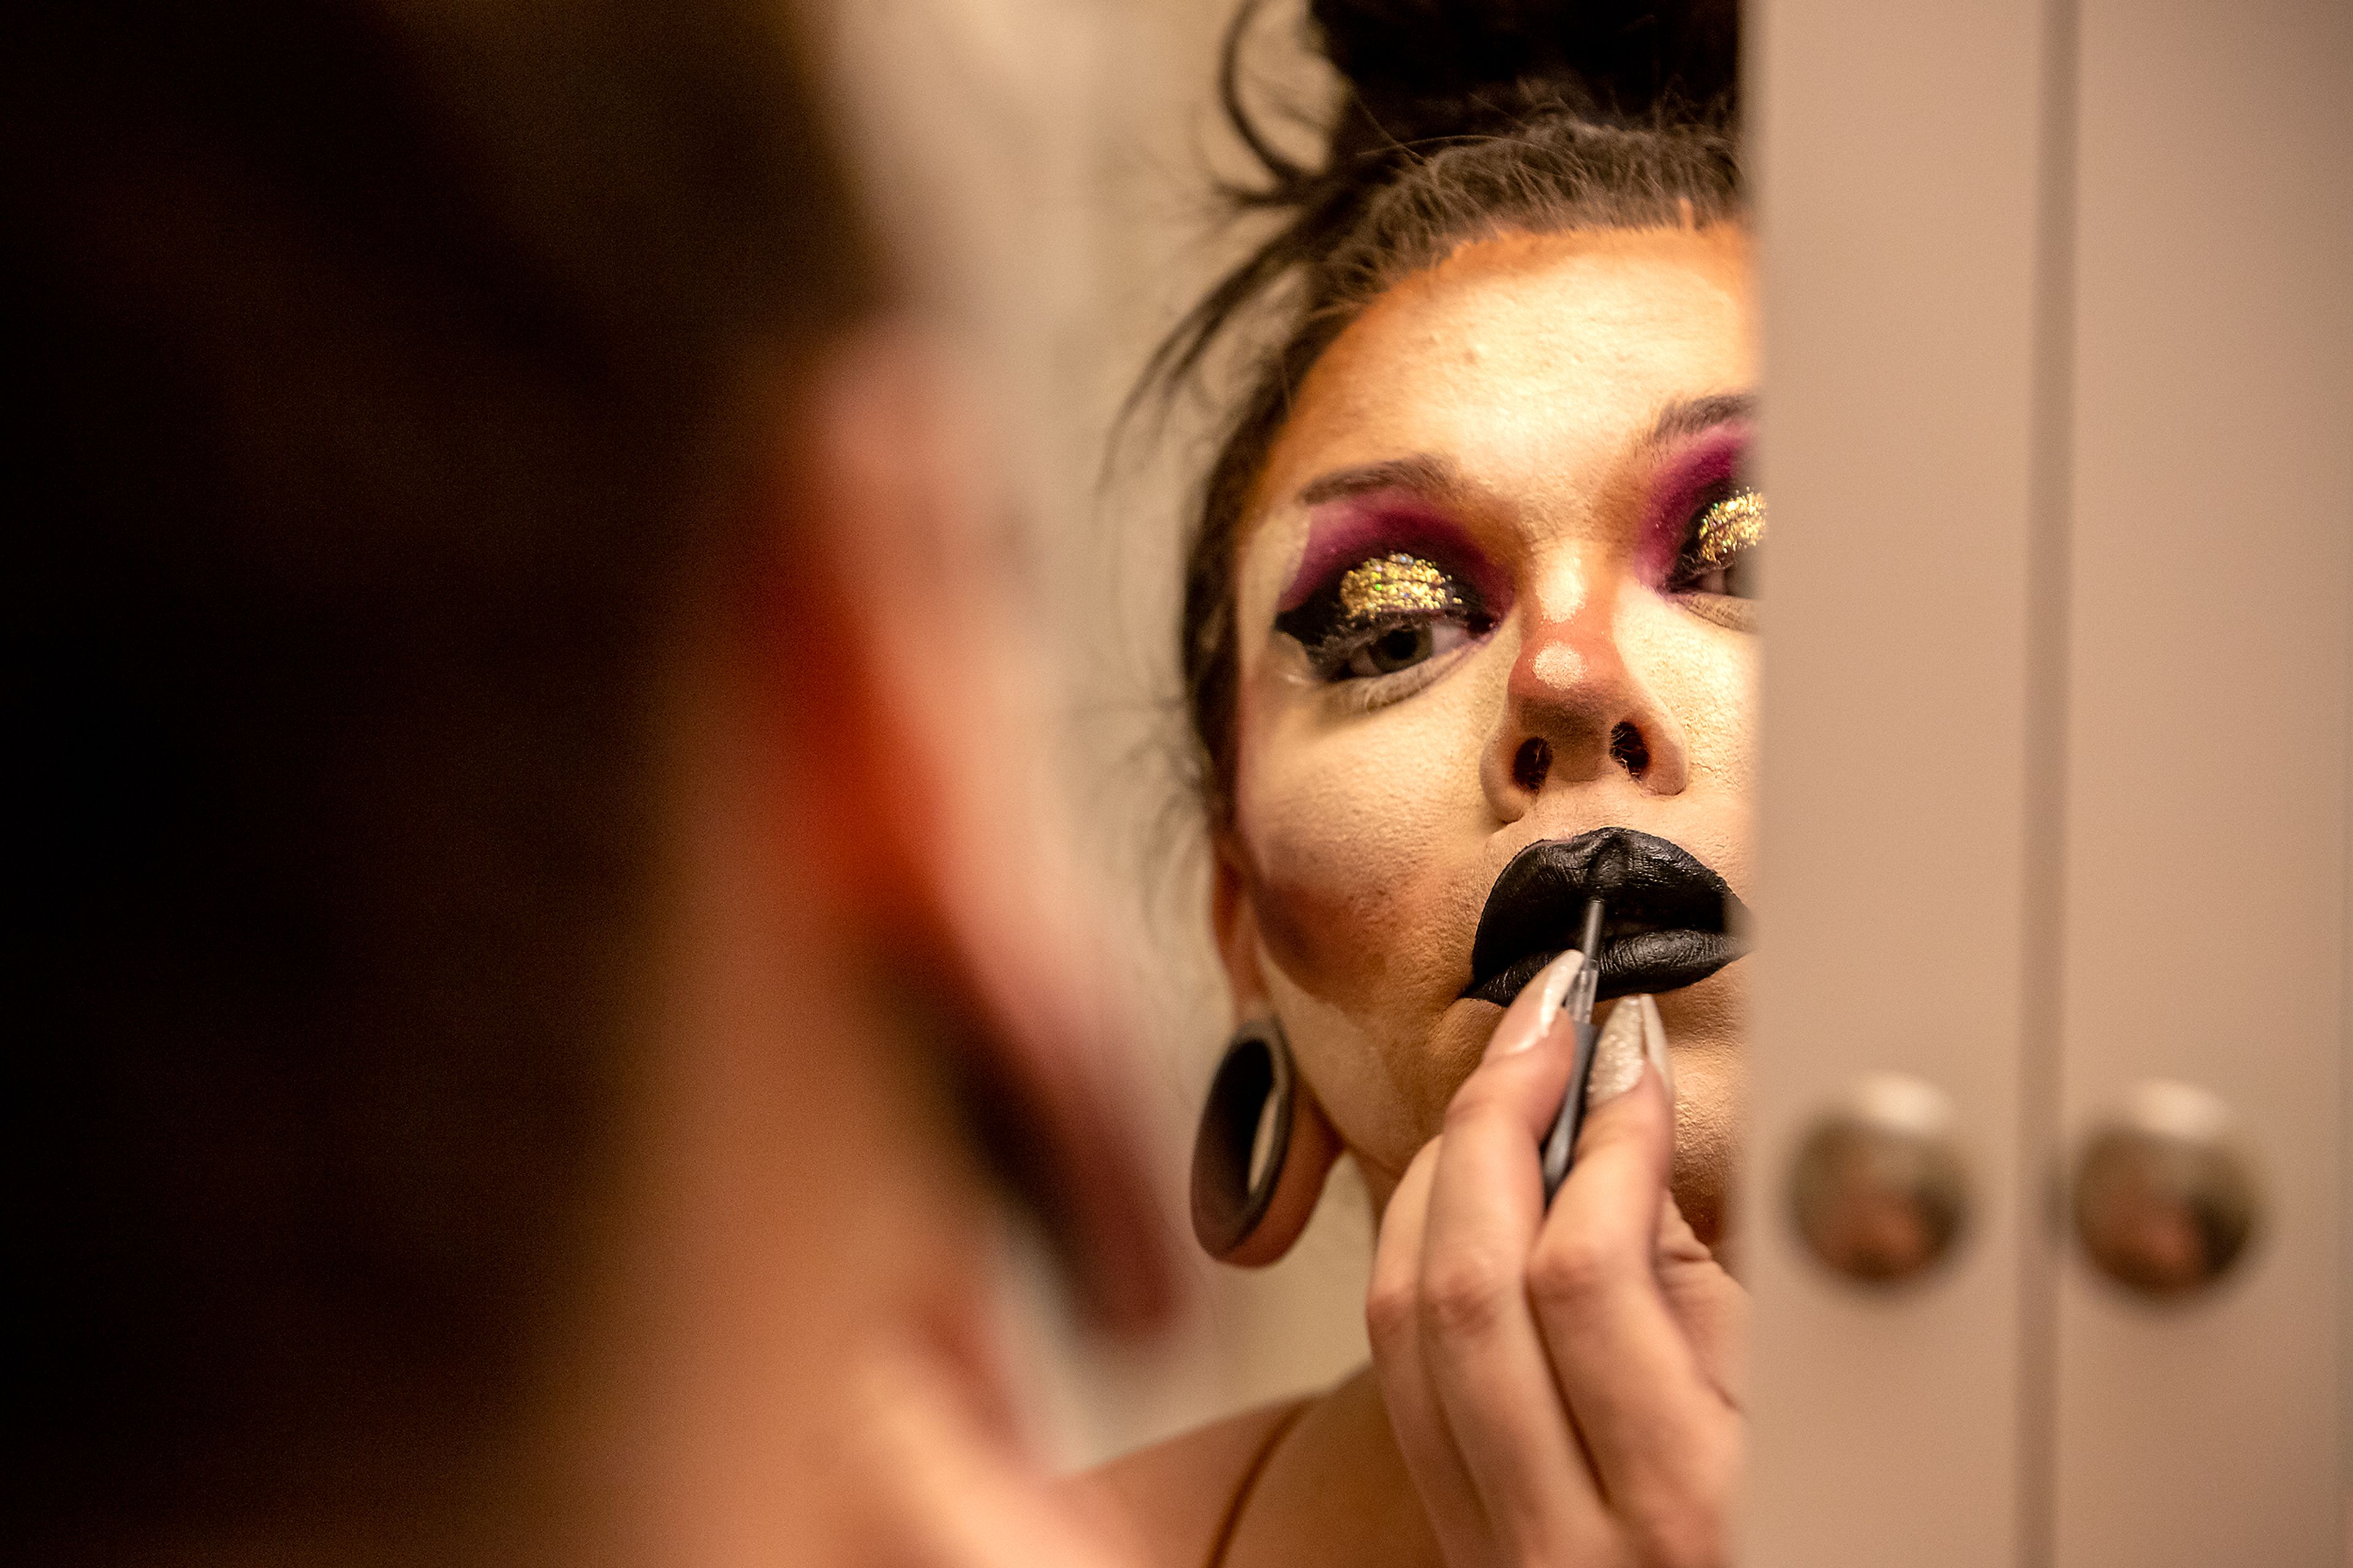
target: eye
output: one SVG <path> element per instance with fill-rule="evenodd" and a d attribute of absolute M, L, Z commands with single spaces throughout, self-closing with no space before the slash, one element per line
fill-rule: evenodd
<path fill-rule="evenodd" d="M 1353 678 L 1368 678 L 1395 673 L 1422 663 L 1439 654 L 1451 651 L 1471 640 L 1469 629 L 1458 622 L 1427 621 L 1394 626 L 1356 648 L 1347 661 L 1345 674 Z"/>
<path fill-rule="evenodd" d="M 1752 601 L 1759 597 L 1758 564 L 1767 533 L 1767 507 L 1762 494 L 1745 486 L 1720 487 L 1702 499 L 1692 514 L 1683 541 L 1665 585 L 1671 594 L 1715 596 Z"/>
<path fill-rule="evenodd" d="M 1422 556 L 1398 552 L 1362 561 L 1274 621 L 1276 629 L 1299 640 L 1319 679 L 1328 682 L 1374 679 L 1401 673 L 1468 644 L 1492 628 L 1493 621 L 1471 584 Z"/>

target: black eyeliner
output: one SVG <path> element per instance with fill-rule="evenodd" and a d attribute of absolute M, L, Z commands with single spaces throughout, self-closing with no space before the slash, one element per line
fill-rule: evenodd
<path fill-rule="evenodd" d="M 1273 629 L 1298 641 L 1322 673 L 1329 674 L 1334 645 L 1357 642 L 1388 629 L 1445 616 L 1459 618 L 1476 635 L 1482 635 L 1494 625 L 1481 594 L 1465 574 L 1419 553 L 1398 551 L 1372 554 L 1337 573 L 1298 605 L 1275 616 Z M 1353 614 L 1344 602 L 1344 587 L 1352 574 L 1372 562 L 1385 559 L 1425 563 L 1444 577 L 1448 604 L 1441 609 L 1431 608 Z"/>

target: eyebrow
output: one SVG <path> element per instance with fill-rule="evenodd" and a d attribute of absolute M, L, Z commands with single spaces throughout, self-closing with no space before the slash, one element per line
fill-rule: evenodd
<path fill-rule="evenodd" d="M 1298 504 L 1311 507 L 1334 500 L 1397 489 L 1432 499 L 1458 492 L 1462 483 L 1453 465 L 1435 455 L 1418 454 L 1400 458 L 1335 471 L 1312 480 L 1298 492 Z M 1722 426 L 1754 418 L 1758 400 L 1753 392 L 1672 400 L 1661 412 L 1646 442 L 1654 448 L 1694 437 Z"/>
<path fill-rule="evenodd" d="M 1721 426 L 1754 418 L 1758 402 L 1755 394 L 1747 393 L 1692 399 L 1679 399 L 1668 404 L 1660 414 L 1648 441 L 1654 447 L 1694 437 Z"/>
<path fill-rule="evenodd" d="M 1325 474 L 1305 485 L 1297 495 L 1300 505 L 1314 506 L 1333 500 L 1390 489 L 1402 489 L 1427 497 L 1438 497 L 1458 490 L 1461 485 L 1453 466 L 1441 458 L 1423 454 Z"/>

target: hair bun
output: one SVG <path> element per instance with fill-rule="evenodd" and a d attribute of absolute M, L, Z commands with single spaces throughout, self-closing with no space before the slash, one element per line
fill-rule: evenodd
<path fill-rule="evenodd" d="M 1358 113 L 1345 114 L 1335 134 L 1335 153 L 1353 151 L 1359 138 L 1402 142 L 1477 131 L 1482 121 L 1520 112 L 1535 99 L 1556 99 L 1586 116 L 1621 121 L 1648 120 L 1665 108 L 1697 115 L 1729 103 L 1737 92 L 1737 0 L 1311 0 L 1310 13 L 1327 58 L 1354 88 Z"/>

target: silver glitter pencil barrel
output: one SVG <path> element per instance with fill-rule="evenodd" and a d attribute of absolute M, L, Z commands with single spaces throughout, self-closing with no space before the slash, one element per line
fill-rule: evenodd
<path fill-rule="evenodd" d="M 1573 1018 L 1574 1055 L 1569 1085 L 1543 1148 L 1541 1163 L 1545 1200 L 1547 1206 L 1570 1170 L 1586 1105 L 1587 1092 L 1599 1031 L 1593 1020 L 1599 978 L 1601 938 L 1606 911 L 1601 897 L 1589 897 L 1585 911 L 1579 951 L 1585 955 L 1562 1007 Z"/>

